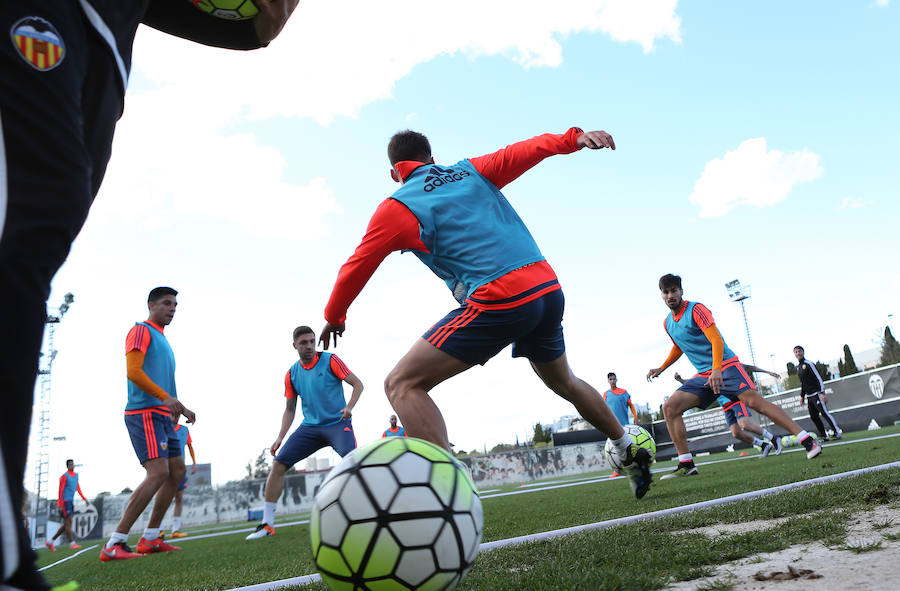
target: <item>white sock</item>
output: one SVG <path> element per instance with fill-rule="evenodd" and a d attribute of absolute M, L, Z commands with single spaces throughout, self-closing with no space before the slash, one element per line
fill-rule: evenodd
<path fill-rule="evenodd" d="M 147 527 L 143 534 L 143 538 L 148 541 L 151 541 L 156 539 L 159 537 L 160 527 L 152 528 Z"/>
<path fill-rule="evenodd" d="M 114 531 L 110 538 L 105 547 L 108 549 L 117 543 L 122 542 L 126 542 L 129 534 L 122 534 Z"/>
<path fill-rule="evenodd" d="M 70 547 L 74 547 L 75 546 L 77 542 L 74 540 L 72 540 L 69 545 Z"/>
<path fill-rule="evenodd" d="M 771 441 L 775 439 L 772 433 L 766 429 L 763 429 L 763 438 Z"/>
<path fill-rule="evenodd" d="M 678 459 L 679 463 L 684 462 L 691 462 L 693 461 L 693 457 L 691 453 L 690 452 L 686 454 L 680 454 L 678 455 Z"/>
<path fill-rule="evenodd" d="M 181 524 L 181 516 L 177 516 L 173 518 L 173 532 L 176 531 L 180 530 Z"/>
<path fill-rule="evenodd" d="M 795 436 L 797 441 L 801 442 L 809 436 L 809 433 L 805 430 L 803 430 Z"/>
<path fill-rule="evenodd" d="M 61 534 L 56 536 L 50 540 L 51 545 L 57 545 L 57 540 L 60 538 Z"/>
<path fill-rule="evenodd" d="M 274 515 L 276 510 L 277 502 L 265 502 L 264 509 L 264 513 L 262 523 L 274 526 Z"/>

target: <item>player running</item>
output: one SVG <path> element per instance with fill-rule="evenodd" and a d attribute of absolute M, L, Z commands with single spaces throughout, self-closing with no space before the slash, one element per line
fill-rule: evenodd
<path fill-rule="evenodd" d="M 139 557 L 144 554 L 177 550 L 181 549 L 165 542 L 159 535 L 161 522 L 185 473 L 185 468 L 180 443 L 173 424 L 183 415 L 189 424 L 195 422 L 195 414 L 178 401 L 175 380 L 175 357 L 163 330 L 170 324 L 175 314 L 177 291 L 169 287 L 157 287 L 150 291 L 148 298 L 149 318 L 145 322 L 137 323 L 129 332 L 126 339 L 126 352 L 128 387 L 128 401 L 125 412 L 125 421 L 135 453 L 146 472 L 145 479 L 132 493 L 121 519 L 109 540 L 101 549 L 100 560 L 104 562 Z M 126 543 L 130 529 L 155 495 L 156 499 L 146 528 L 134 553 Z"/>
<path fill-rule="evenodd" d="M 187 537 L 187 534 L 181 532 L 180 529 L 182 521 L 184 491 L 187 487 L 188 478 L 186 473 L 180 483 L 176 491 L 174 498 L 174 503 L 172 531 L 169 535 L 172 538 L 182 538 Z M 182 453 L 182 457 L 185 457 L 185 446 L 188 449 L 192 459 L 192 464 L 191 473 L 193 474 L 196 470 L 196 461 L 195 454 L 192 444 L 192 439 L 187 426 L 179 424 L 174 425 L 175 432 L 178 437 Z M 160 537 L 165 537 L 165 531 L 160 531 Z"/>
<path fill-rule="evenodd" d="M 831 427 L 834 434 L 834 439 L 838 440 L 842 438 L 842 431 L 826 407 L 827 397 L 823 381 L 814 364 L 805 359 L 805 349 L 799 345 L 794 348 L 793 352 L 798 362 L 797 370 L 801 385 L 800 404 L 803 405 L 805 398 L 810 417 L 814 424 L 821 439 L 826 442 L 830 439 L 821 419 L 820 415 L 825 417 Z"/>
<path fill-rule="evenodd" d="M 70 459 L 66 461 L 67 471 L 62 474 L 59 480 L 59 493 L 57 502 L 63 523 L 51 539 L 44 543 L 51 551 L 56 551 L 56 541 L 64 532 L 70 542 L 69 549 L 75 549 L 82 548 L 75 540 L 72 524 L 72 518 L 74 514 L 74 496 L 76 491 L 85 502 L 89 502 L 80 488 L 79 476 L 74 470 L 75 465 L 74 460 Z"/>
<path fill-rule="evenodd" d="M 299 354 L 299 360 L 292 365 L 284 378 L 286 404 L 278 437 L 269 449 L 275 458 L 266 481 L 263 519 L 254 532 L 245 537 L 248 541 L 275 534 L 274 519 L 277 503 L 283 491 L 285 474 L 293 465 L 324 447 L 330 446 L 342 457 L 357 447 L 351 420 L 352 412 L 364 388 L 363 384 L 336 355 L 326 352 L 317 353 L 315 333 L 309 326 L 300 326 L 293 330 L 293 346 Z M 283 440 L 294 419 L 298 396 L 302 403 L 303 421 L 290 437 L 277 455 Z M 345 402 L 343 382 L 348 383 L 352 388 L 350 402 Z"/>
<path fill-rule="evenodd" d="M 722 410 L 727 425 L 734 438 L 752 445 L 760 447 L 762 457 L 767 457 L 773 450 L 777 456 L 783 452 L 781 437 L 776 437 L 767 429 L 763 428 L 750 418 L 752 413 L 743 402 L 731 400 L 723 395 L 719 395 L 717 401 Z M 781 378 L 777 373 L 767 371 L 752 365 L 742 364 L 745 372 L 752 376 L 755 372 L 765 373 L 774 377 Z M 677 371 L 672 377 L 683 385 L 685 381 Z"/>
<path fill-rule="evenodd" d="M 478 364 L 483 364 L 512 342 L 514 357 L 527 357 L 533 369 L 550 389 L 573 404 L 585 419 L 612 438 L 618 454 L 632 472 L 632 486 L 638 499 L 650 489 L 650 458 L 645 449 L 637 452 L 597 390 L 574 375 L 567 361 L 562 328 L 564 298 L 557 276 L 541 253 L 531 234 L 500 190 L 548 156 L 572 153 L 584 147 L 615 149 L 612 137 L 607 132 L 570 128 L 566 133 L 541 135 L 478 158 L 466 159 L 446 167 L 435 164 L 427 137 L 409 130 L 396 133 L 387 146 L 392 178 L 402 186 L 379 205 L 358 248 L 341 269 L 325 311 L 326 323 L 320 339 L 325 348 L 344 331 L 347 310 L 378 266 L 391 251 L 410 250 L 448 286 L 460 305 L 426 332 L 385 378 L 386 394 L 410 436 L 423 438 L 451 450 L 445 421 L 428 392 L 442 382 Z"/>
<path fill-rule="evenodd" d="M 403 427 L 398 425 L 397 416 L 392 414 L 389 418 L 390 427 L 383 432 L 382 438 L 391 437 L 405 437 L 406 435 L 405 431 Z"/>
<path fill-rule="evenodd" d="M 768 417 L 781 427 L 796 435 L 807 450 L 807 457 L 811 459 L 821 454 L 821 446 L 779 407 L 764 399 L 754 388 L 753 381 L 743 368 L 738 358 L 726 345 L 714 322 L 711 312 L 699 302 L 690 302 L 683 299 L 681 277 L 669 273 L 660 278 L 659 287 L 663 300 L 670 310 L 663 326 L 673 342 L 672 350 L 662 366 L 648 371 L 648 381 L 658 376 L 685 353 L 699 373 L 684 383 L 662 406 L 668 430 L 678 454 L 679 465 L 662 479 L 694 475 L 698 474 L 689 448 L 682 413 L 693 407 L 706 408 L 720 395 L 732 402 L 743 402 L 752 409 Z"/>
<path fill-rule="evenodd" d="M 617 377 L 614 372 L 610 372 L 607 377 L 610 389 L 603 393 L 603 398 L 621 425 L 633 424 L 638 425 L 637 414 L 629 393 L 625 390 L 617 387 Z M 631 424 L 628 419 L 628 410 L 630 409 L 634 421 Z M 609 478 L 617 477 L 621 475 L 614 469 Z"/>

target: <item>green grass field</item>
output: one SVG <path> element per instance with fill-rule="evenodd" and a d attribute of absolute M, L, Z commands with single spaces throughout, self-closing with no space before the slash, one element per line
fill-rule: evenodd
<path fill-rule="evenodd" d="M 506 589 L 661 589 L 671 580 L 690 580 L 707 575 L 715 564 L 816 540 L 838 545 L 844 543 L 848 514 L 882 503 L 900 507 L 900 469 L 890 469 L 816 486 L 674 516 L 482 552 L 459 589 L 501 590 Z M 900 434 L 898 426 L 878 431 L 845 434 L 844 443 L 827 445 L 823 455 L 808 461 L 802 452 L 787 452 L 776 458 L 740 457 L 737 452 L 698 458 L 700 476 L 659 482 L 660 471 L 650 492 L 640 503 L 634 499 L 625 480 L 617 479 L 538 491 L 514 485 L 484 495 L 485 542 L 649 512 L 900 460 L 900 436 L 852 443 L 868 437 Z M 77 579 L 85 590 L 221 590 L 315 573 L 306 524 L 278 528 L 276 536 L 252 542 L 244 541 L 245 532 L 207 538 L 178 540 L 184 550 L 120 562 L 100 563 L 98 547 L 44 571 L 54 585 Z M 700 526 L 774 518 L 789 518 L 775 530 L 754 531 L 711 540 L 684 532 Z M 39 566 L 47 566 L 75 553 L 62 547 L 57 552 L 39 551 Z M 228 532 L 219 525 L 192 528 L 199 534 Z M 281 522 L 303 520 L 305 515 L 279 516 Z M 324 583 L 287 589 L 324 590 Z M 656 468 L 667 472 L 675 464 L 667 461 Z M 567 479 L 574 483 L 602 473 Z M 244 529 L 256 524 L 234 523 L 234 529 Z M 523 494 L 493 496 L 499 493 L 529 490 Z M 86 547 L 102 540 L 80 542 Z"/>

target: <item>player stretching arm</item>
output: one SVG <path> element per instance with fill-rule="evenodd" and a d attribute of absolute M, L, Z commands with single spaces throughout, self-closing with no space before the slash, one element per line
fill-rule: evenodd
<path fill-rule="evenodd" d="M 429 393 L 437 385 L 477 364 L 483 364 L 511 343 L 514 357 L 527 357 L 533 370 L 553 392 L 572 403 L 581 415 L 609 437 L 621 459 L 631 473 L 631 484 L 637 499 L 645 495 L 650 486 L 649 453 L 637 450 L 595 388 L 575 376 L 567 362 L 562 327 L 564 299 L 559 281 L 525 225 L 499 190 L 550 155 L 572 153 L 585 147 L 596 150 L 616 147 L 611 136 L 603 131 L 584 132 L 575 127 L 562 134 L 547 134 L 516 143 L 494 153 L 445 165 L 436 165 L 426 136 L 410 130 L 395 133 L 388 145 L 391 178 L 402 186 L 378 207 L 358 248 L 341 269 L 325 311 L 326 324 L 320 336 L 326 350 L 331 340 L 344 333 L 347 309 L 385 257 L 395 250 L 410 250 L 447 285 L 460 305 L 423 334 L 385 379 L 385 392 L 410 436 L 420 437 L 450 450 L 446 423 Z"/>

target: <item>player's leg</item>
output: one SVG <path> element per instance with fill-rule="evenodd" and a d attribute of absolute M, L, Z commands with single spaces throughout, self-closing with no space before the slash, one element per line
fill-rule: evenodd
<path fill-rule="evenodd" d="M 744 442 L 752 445 L 754 440 L 753 436 L 748 432 L 741 428 L 738 423 L 734 423 L 728 426 L 733 438 Z"/>
<path fill-rule="evenodd" d="M 705 399 L 708 404 L 714 397 L 711 392 L 704 384 L 706 379 L 695 377 L 685 382 L 681 388 L 689 387 L 696 392 L 680 389 L 673 393 L 663 404 L 663 412 L 668 431 L 678 455 L 678 464 L 672 472 L 661 477 L 663 480 L 677 477 L 697 475 L 698 471 L 694 463 L 687 439 L 687 434 L 682 414 L 689 409 L 700 406 Z"/>
<path fill-rule="evenodd" d="M 175 492 L 172 522 L 172 531 L 169 537 L 174 538 L 180 538 L 187 537 L 187 535 L 181 532 L 180 529 L 182 524 L 183 502 L 184 491 L 186 487 L 186 482 L 187 478 L 185 475 Z M 159 533 L 162 537 L 162 532 Z"/>
<path fill-rule="evenodd" d="M 824 416 L 831 427 L 834 434 L 834 439 L 841 439 L 842 435 L 842 431 L 838 426 L 834 418 L 828 410 L 826 404 L 822 398 L 822 393 L 817 398 L 817 403 L 818 409 L 822 416 Z"/>
<path fill-rule="evenodd" d="M 537 319 L 533 326 L 529 326 L 527 332 L 515 340 L 512 353 L 514 357 L 526 357 L 537 375 L 550 390 L 572 404 L 584 419 L 606 434 L 621 463 L 628 472 L 631 488 L 639 500 L 648 492 L 652 481 L 650 469 L 652 458 L 647 451 L 635 445 L 598 391 L 585 381 L 576 376 L 568 363 L 562 326 L 565 303 L 564 293 L 559 289 L 546 294 L 522 307 L 518 316 L 528 324 Z"/>
<path fill-rule="evenodd" d="M 429 394 L 430 390 L 442 382 L 470 368 L 473 364 L 464 362 L 437 348 L 423 338 L 416 341 L 410 350 L 389 373 L 384 383 L 385 391 L 390 402 L 409 436 L 424 439 L 450 450 L 450 445 L 445 422 L 440 411 Z"/>
<path fill-rule="evenodd" d="M 172 503 L 175 493 L 186 473 L 186 469 L 179 440 L 170 417 L 166 414 L 154 412 L 150 413 L 152 430 L 156 437 L 166 445 L 160 449 L 160 455 L 166 456 L 167 475 L 164 481 L 159 486 L 147 526 L 136 547 L 136 552 L 143 554 L 171 551 L 181 549 L 165 542 L 160 536 L 161 524 L 166 512 Z"/>
<path fill-rule="evenodd" d="M 807 396 L 807 406 L 810 418 L 814 424 L 820 438 L 824 441 L 828 441 L 829 438 L 820 417 L 819 402 L 819 394 Z"/>
<path fill-rule="evenodd" d="M 789 416 L 782 408 L 770 402 L 764 398 L 754 389 L 749 389 L 738 394 L 739 399 L 753 410 L 767 417 L 780 427 L 795 435 L 800 443 L 807 449 L 807 455 L 810 460 L 821 453 L 821 448 L 818 443 L 808 436 L 808 433 L 795 422 Z"/>
<path fill-rule="evenodd" d="M 625 435 L 622 426 L 603 399 L 601 394 L 588 383 L 575 375 L 568 364 L 567 357 L 564 352 L 560 357 L 555 360 L 541 363 L 531 362 L 532 368 L 550 390 L 572 404 L 583 418 L 610 438 L 618 439 Z"/>
<path fill-rule="evenodd" d="M 50 589 L 34 565 L 35 556 L 20 516 L 34 391 L 51 278 L 67 255 L 71 240 L 81 223 L 73 213 L 80 202 L 90 203 L 87 160 L 78 154 L 77 103 L 78 71 L 83 65 L 83 18 L 77 3 L 0 2 L 0 28 L 9 32 L 0 48 L 0 217 L 0 309 L 14 311 L 6 316 L 0 336 L 0 389 L 3 399 L 3 411 L 0 415 L 0 586 L 33 590 Z M 26 20 L 34 14 L 51 21 L 72 52 L 69 60 L 50 70 L 39 70 L 19 48 L 18 39 L 40 32 Z M 43 46 L 55 51 L 53 42 Z M 48 158 L 48 146 L 52 146 L 53 155 Z"/>
<path fill-rule="evenodd" d="M 322 427 L 301 424 L 289 437 L 274 459 L 266 481 L 264 495 L 264 509 L 263 518 L 256 530 L 245 537 L 246 540 L 254 540 L 275 534 L 274 517 L 277 508 L 277 504 L 283 493 L 286 471 L 298 462 L 310 456 L 320 449 L 330 444 L 328 440 L 322 436 Z"/>
<path fill-rule="evenodd" d="M 127 540 L 129 531 L 159 489 L 168 478 L 169 472 L 168 457 L 154 457 L 143 462 L 143 466 L 146 472 L 144 479 L 132 493 L 126 506 L 121 519 L 112 535 L 101 551 L 100 558 L 102 562 L 139 557 L 143 554 L 133 552 L 127 544 Z M 132 441 L 134 444 L 134 434 L 132 431 Z"/>

